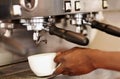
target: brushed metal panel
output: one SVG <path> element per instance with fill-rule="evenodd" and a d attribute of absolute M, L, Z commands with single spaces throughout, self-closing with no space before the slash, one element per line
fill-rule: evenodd
<path fill-rule="evenodd" d="M 21 5 L 20 1 L 22 0 L 8 0 L 12 2 L 8 2 L 7 7 L 6 5 L 7 9 L 4 9 L 6 16 L 2 16 L 5 17 L 7 16 L 9 19 L 13 19 L 28 18 L 42 16 L 54 16 L 59 15 L 72 14 L 84 12 L 92 12 L 101 11 L 102 9 L 102 0 L 68 0 L 67 1 L 71 1 L 72 9 L 72 11 L 70 12 L 65 12 L 64 9 L 65 5 L 64 7 L 64 1 L 66 1 L 66 0 L 38 0 L 38 4 L 36 8 L 34 10 L 30 11 L 27 10 L 22 7 L 21 8 L 22 15 L 20 16 L 16 16 L 12 15 L 11 11 L 12 11 L 14 5 L 18 5 L 22 6 Z M 80 1 L 81 9 L 80 11 L 75 11 L 75 1 Z M 0 8 L 0 12 L 2 12 L 3 8 L 1 10 Z M 0 1 L 2 3 L 3 1 L 4 0 Z M 9 17 L 12 16 L 12 18 Z"/>
<path fill-rule="evenodd" d="M 72 7 L 72 11 L 70 12 L 65 12 L 64 9 L 64 1 L 66 1 L 66 0 L 39 0 L 38 6 L 34 11 L 30 12 L 29 12 L 24 9 L 22 9 L 22 13 L 23 13 L 22 17 L 27 17 L 32 16 L 30 17 L 35 16 L 48 16 L 61 15 L 70 14 L 84 12 L 91 12 L 98 11 L 102 10 L 102 0 L 68 0 L 67 1 L 71 1 Z M 75 11 L 75 1 L 80 1 L 81 9 L 80 11 Z"/>
<path fill-rule="evenodd" d="M 63 1 L 61 0 L 39 0 L 38 3 L 39 1 L 38 6 L 34 11 L 29 12 L 24 9 L 22 9 L 23 16 L 21 17 L 27 17 L 32 16 L 30 17 L 35 16 L 33 17 L 38 16 L 45 16 L 56 15 L 60 15 L 64 13 L 63 8 L 62 10 L 63 6 Z"/>
<path fill-rule="evenodd" d="M 120 11 L 120 0 L 108 0 L 108 8 L 103 11 Z"/>

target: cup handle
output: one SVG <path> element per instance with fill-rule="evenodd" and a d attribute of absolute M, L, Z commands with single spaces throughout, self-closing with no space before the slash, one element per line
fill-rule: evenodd
<path fill-rule="evenodd" d="M 61 64 L 62 63 L 58 64 L 57 64 L 55 69 L 53 70 L 55 71 Z M 55 77 L 58 75 L 56 74 L 54 74 L 54 71 L 52 75 L 50 76 Z"/>

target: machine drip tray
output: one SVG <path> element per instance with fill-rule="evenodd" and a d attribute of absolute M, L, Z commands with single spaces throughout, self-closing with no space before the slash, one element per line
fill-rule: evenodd
<path fill-rule="evenodd" d="M 29 65 L 27 61 L 23 61 L 23 62 L 11 64 L 12 65 L 8 65 L 0 67 L 0 79 L 25 79 L 23 78 L 18 78 L 19 77 L 23 77 L 25 75 L 26 77 L 26 75 L 30 75 L 30 73 L 34 75 L 30 70 Z M 16 78 L 14 78 L 15 76 Z M 29 71 L 29 74 L 28 73 Z M 27 74 L 25 74 L 25 73 L 26 73 Z"/>
<path fill-rule="evenodd" d="M 2 67 L 0 67 L 0 79 L 47 79 L 45 78 L 40 78 L 35 76 L 35 75 L 30 69 L 29 65 L 27 61 L 23 61 L 23 62 L 13 64 L 4 66 Z"/>
<path fill-rule="evenodd" d="M 36 76 L 35 75 L 30 69 L 29 65 L 27 61 L 23 62 L 17 63 L 11 65 L 0 67 L 0 79 L 48 79 L 46 78 L 40 78 Z M 58 76 L 52 79 L 69 79 L 63 76 Z"/>

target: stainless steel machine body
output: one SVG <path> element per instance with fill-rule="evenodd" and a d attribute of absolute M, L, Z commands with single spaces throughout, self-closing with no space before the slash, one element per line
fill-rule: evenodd
<path fill-rule="evenodd" d="M 120 10 L 119 9 L 119 7 L 117 3 L 120 0 L 117 0 L 115 10 L 113 6 L 109 6 L 114 2 L 116 1 L 112 0 L 0 0 L 0 30 L 5 28 L 5 31 L 4 36 L 11 37 L 21 43 L 18 43 L 11 39 L 0 41 L 6 44 L 6 46 L 14 47 L 12 48 L 20 51 L 18 52 L 14 50 L 14 53 L 10 51 L 9 52 L 10 55 L 5 56 L 8 58 L 7 56 L 11 56 L 10 58 L 16 58 L 11 62 L 12 61 L 2 64 L 4 63 L 0 64 L 0 66 L 12 63 L 17 60 L 22 60 L 26 59 L 26 56 L 34 54 L 50 52 L 62 50 L 64 50 L 77 46 L 81 46 L 76 44 L 79 43 L 82 45 L 87 45 L 88 43 L 88 39 L 94 38 L 96 31 L 93 32 L 89 26 L 93 27 L 91 28 L 96 28 L 102 31 L 104 31 L 110 34 L 120 37 L 120 31 L 118 28 L 114 28 L 110 25 L 95 21 L 91 22 L 91 20 L 91 19 L 101 17 L 103 18 L 102 11 Z M 84 78 L 78 76 L 76 77 L 60 76 L 60 78 L 65 79 L 90 79 L 86 77 Z M 60 22 L 58 24 L 55 20 L 60 18 Z M 49 35 L 52 34 L 58 36 L 58 37 L 53 36 Z M 67 41 L 60 39 L 63 38 L 67 40 Z M 13 43 L 17 43 L 15 44 L 12 46 L 12 42 Z M 82 44 L 81 41 L 78 41 L 82 39 Z M 104 29 L 104 26 L 108 26 L 106 27 Z M 86 31 L 84 33 L 83 29 L 84 30 Z M 21 44 L 22 45 L 24 46 L 22 48 Z M 95 73 L 97 72 L 93 72 L 93 74 Z M 62 37 L 61 38 L 57 38 L 60 37 Z M 34 43 L 35 40 L 35 45 Z M 72 43 L 77 43 L 75 44 Z M 1 56 L 2 57 L 3 53 Z M 6 51 L 5 54 L 6 55 Z"/>
<path fill-rule="evenodd" d="M 0 15 L 0 19 L 3 18 L 3 19 L 6 18 L 14 19 L 17 18 L 28 18 L 32 17 L 45 16 L 53 16 L 58 15 L 73 14 L 83 12 L 81 13 L 86 12 L 94 12 L 101 11 L 102 9 L 102 0 L 32 0 L 30 3 L 32 2 L 33 3 L 31 7 L 28 7 L 27 0 L 1 0 L 0 3 L 0 9 L 1 13 Z M 4 7 L 4 11 L 3 9 Z M 2 12 L 3 11 L 5 12 Z"/>

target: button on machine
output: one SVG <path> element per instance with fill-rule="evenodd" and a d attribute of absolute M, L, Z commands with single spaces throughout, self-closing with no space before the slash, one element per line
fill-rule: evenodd
<path fill-rule="evenodd" d="M 71 12 L 72 6 L 71 5 L 71 1 L 65 1 L 64 5 L 65 3 L 65 12 Z"/>
<path fill-rule="evenodd" d="M 108 1 L 106 0 L 102 0 L 102 5 L 103 9 L 107 9 L 109 5 L 108 6 Z"/>
<path fill-rule="evenodd" d="M 80 1 L 75 1 L 75 11 L 80 11 L 81 8 Z"/>

